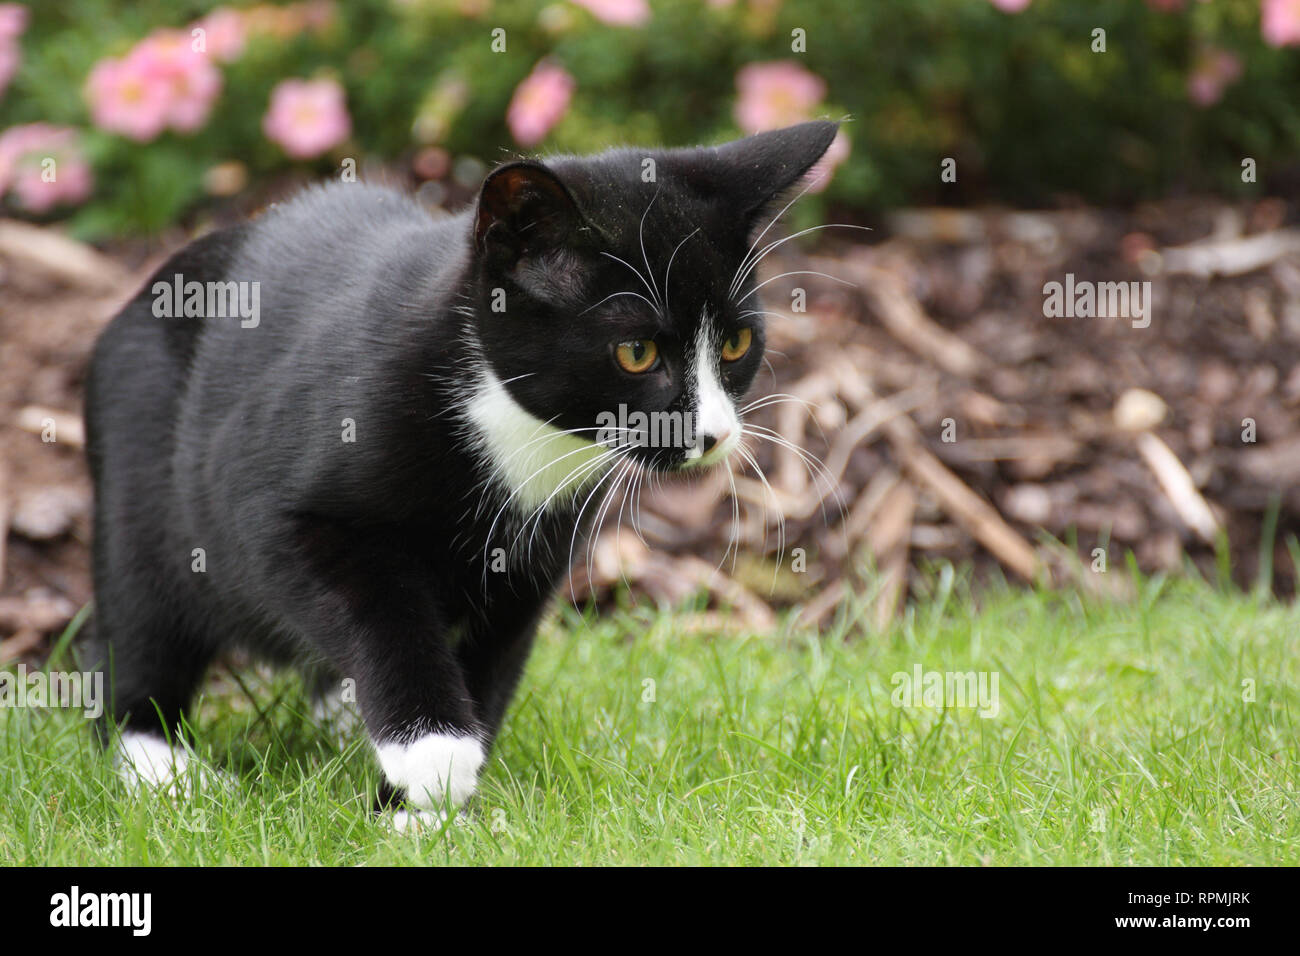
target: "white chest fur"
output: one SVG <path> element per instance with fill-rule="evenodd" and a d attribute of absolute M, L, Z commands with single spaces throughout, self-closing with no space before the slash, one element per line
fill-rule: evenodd
<path fill-rule="evenodd" d="M 467 406 L 468 417 L 477 436 L 480 448 L 492 470 L 511 496 L 510 507 L 515 510 L 530 513 L 547 501 L 574 494 L 604 475 L 606 461 L 614 461 L 609 448 L 580 435 L 569 434 L 533 416 L 512 397 L 504 384 L 488 369 L 483 368 L 475 395 Z"/>

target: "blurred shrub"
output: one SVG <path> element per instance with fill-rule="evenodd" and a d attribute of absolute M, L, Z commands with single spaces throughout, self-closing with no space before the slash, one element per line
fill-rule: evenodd
<path fill-rule="evenodd" d="M 29 5 L 22 34 L 6 39 L 0 16 L 0 84 L 8 50 L 14 73 L 0 96 L 0 130 L 38 123 L 75 128 L 94 175 L 93 190 L 81 205 L 42 209 L 15 186 L 22 168 L 35 177 L 41 150 L 6 158 L 0 143 L 0 186 L 12 211 L 73 217 L 74 228 L 87 236 L 153 231 L 177 220 L 213 194 L 227 194 L 291 168 L 336 175 L 344 159 L 410 162 L 427 178 L 447 177 L 460 156 L 492 163 L 526 146 L 545 151 L 593 151 L 615 144 L 688 144 L 719 141 L 753 128 L 813 116 L 850 117 L 825 196 L 851 207 L 990 199 L 1035 203 L 1071 196 L 1112 202 L 1181 189 L 1241 190 L 1243 157 L 1256 159 L 1262 180 L 1294 174 L 1300 124 L 1300 1 L 1274 0 L 1262 0 L 1032 0 L 930 0 L 555 0 L 320 0 L 282 5 L 151 0 L 43 0 Z M 138 76 L 175 85 L 174 116 L 149 116 Z M 172 46 L 198 23 L 207 30 L 201 67 Z M 957 182 L 940 182 L 945 157 L 957 159 Z M 1094 52 L 1097 29 L 1105 30 L 1105 52 Z M 807 51 L 792 50 L 802 30 Z"/>

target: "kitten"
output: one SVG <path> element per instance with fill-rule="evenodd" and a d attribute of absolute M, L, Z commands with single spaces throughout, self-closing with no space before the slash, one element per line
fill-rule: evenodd
<path fill-rule="evenodd" d="M 634 468 L 674 474 L 708 468 L 726 460 L 741 438 L 737 406 L 762 360 L 764 340 L 749 243 L 760 222 L 825 152 L 837 124 L 812 122 L 709 148 L 639 151 L 507 163 L 488 175 L 472 209 L 438 220 L 402 194 L 358 183 L 313 188 L 247 224 L 205 236 L 174 255 L 106 328 L 94 349 L 87 389 L 88 453 L 95 486 L 94 617 L 87 648 L 113 691 L 103 739 L 121 724 L 119 760 L 132 777 L 165 784 L 179 768 L 178 729 L 186 707 L 214 656 L 233 646 L 306 667 L 319 689 L 348 679 L 387 782 L 380 796 L 426 812 L 454 808 L 469 799 L 529 652 L 539 616 L 591 524 L 591 502 Z M 638 412 L 689 422 L 665 448 L 610 416 Z"/>

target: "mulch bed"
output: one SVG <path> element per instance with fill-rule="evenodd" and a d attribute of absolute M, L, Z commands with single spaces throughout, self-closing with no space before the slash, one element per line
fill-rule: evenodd
<path fill-rule="evenodd" d="M 872 626 L 884 626 L 943 561 L 972 566 L 977 581 L 999 577 L 1124 595 L 1128 552 L 1145 572 L 1179 569 L 1189 561 L 1212 577 L 1219 542 L 1240 585 L 1255 584 L 1262 554 L 1271 555 L 1274 591 L 1292 595 L 1297 580 L 1286 542 L 1300 531 L 1300 239 L 1288 204 L 1271 198 L 1251 205 L 1177 199 L 1121 211 L 1074 209 L 1045 212 L 906 210 L 889 217 L 863 246 L 823 243 L 815 255 L 781 249 L 763 261 L 764 277 L 804 269 L 836 277 L 790 276 L 766 285 L 770 360 L 754 394 L 777 396 L 748 418 L 775 441 L 750 441 L 766 479 L 744 468 L 705 481 L 644 490 L 637 501 L 613 500 L 598 536 L 564 594 L 608 601 L 618 588 L 659 603 L 710 594 L 701 628 L 769 627 L 780 609 L 797 605 L 805 622 L 824 625 L 852 593 L 865 596 Z M 49 230 L 0 220 L 0 661 L 37 654 L 91 596 L 88 553 L 90 496 L 79 437 L 84 368 L 95 334 L 180 237 L 152 249 L 101 254 Z M 1142 328 L 1128 318 L 1055 318 L 1045 315 L 1044 283 L 1067 281 L 1151 283 L 1150 325 Z M 807 291 L 807 312 L 791 311 L 793 286 Z"/>

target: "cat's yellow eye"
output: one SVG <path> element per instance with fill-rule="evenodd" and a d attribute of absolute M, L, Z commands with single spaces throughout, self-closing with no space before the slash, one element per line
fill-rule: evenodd
<path fill-rule="evenodd" d="M 658 353 L 657 345 L 653 340 L 646 339 L 620 343 L 616 348 L 615 355 L 617 361 L 621 368 L 630 373 L 636 374 L 648 371 L 656 364 Z"/>
<path fill-rule="evenodd" d="M 733 362 L 744 356 L 748 351 L 752 342 L 752 330 L 747 327 L 738 331 L 723 343 L 721 356 L 724 361 Z"/>

